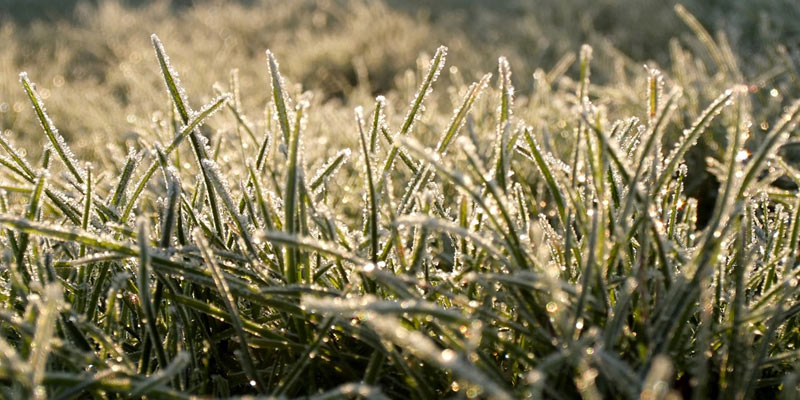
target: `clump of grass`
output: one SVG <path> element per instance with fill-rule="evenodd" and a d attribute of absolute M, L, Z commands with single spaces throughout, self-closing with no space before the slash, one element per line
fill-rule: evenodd
<path fill-rule="evenodd" d="M 746 398 L 792 392 L 797 386 L 799 294 L 797 268 L 800 209 L 796 192 L 770 185 L 781 176 L 800 182 L 780 151 L 800 121 L 800 100 L 788 105 L 767 134 L 757 138 L 747 91 L 737 84 L 700 108 L 684 130 L 682 116 L 692 111 L 687 92 L 652 68 L 637 115 L 612 120 L 590 81 L 591 47 L 581 49 L 578 80 L 558 90 L 541 81 L 529 98 L 515 92 L 507 59 L 499 58 L 496 90 L 488 73 L 472 84 L 452 84 L 454 113 L 441 112 L 429 97 L 444 66 L 447 48 L 439 47 L 417 78 L 419 84 L 408 105 L 396 94 L 355 110 L 355 118 L 337 126 L 361 155 L 349 159 L 350 149 L 341 149 L 327 161 L 309 159 L 304 142 L 315 102 L 286 83 L 271 52 L 267 52 L 268 96 L 262 131 L 254 130 L 241 106 L 237 74 L 232 72 L 231 89 L 194 112 L 158 37 L 152 36 L 157 61 L 167 89 L 169 124 L 160 126 L 117 164 L 81 167 L 50 120 L 32 82 L 23 74 L 22 84 L 51 144 L 36 167 L 3 136 L 0 240 L 4 248 L 0 285 L 4 308 L 0 314 L 0 394 L 10 398 L 122 398 L 131 395 L 152 398 L 227 397 L 245 395 L 393 398 L 476 397 L 501 398 L 665 398 L 671 396 Z M 705 225 L 697 225 L 698 205 L 685 191 L 687 153 L 712 129 L 723 131 L 728 148 L 720 158 L 708 161 L 720 182 L 715 209 Z M 560 112 L 569 142 L 556 147 L 548 125 L 526 108 L 566 99 L 574 106 Z M 682 131 L 673 144 L 666 135 Z M 50 163 L 53 150 L 62 164 Z"/>

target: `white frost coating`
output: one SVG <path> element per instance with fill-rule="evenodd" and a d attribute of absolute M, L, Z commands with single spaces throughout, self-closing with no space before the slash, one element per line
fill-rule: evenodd
<path fill-rule="evenodd" d="M 202 134 L 198 134 L 193 136 L 198 140 L 202 153 L 202 154 L 209 155 L 207 154 L 212 154 L 212 151 L 209 145 L 209 138 Z"/>
<path fill-rule="evenodd" d="M 436 147 L 438 153 L 445 153 L 455 134 L 459 132 L 466 122 L 466 116 L 472 105 L 478 98 L 483 91 L 488 85 L 492 74 L 488 73 L 483 76 L 481 80 L 470 85 L 465 96 L 461 106 L 457 109 L 453 111 L 453 114 L 448 124 L 449 128 L 447 133 L 441 137 Z"/>
<path fill-rule="evenodd" d="M 165 171 L 167 182 L 167 193 L 169 199 L 180 194 L 181 186 L 179 172 L 174 166 L 168 166 Z"/>
<path fill-rule="evenodd" d="M 497 111 L 500 122 L 499 126 L 510 119 L 512 115 L 514 88 L 511 82 L 511 70 L 508 62 L 506 58 L 501 56 L 498 60 L 499 84 L 499 88 L 501 92 L 501 101 Z M 505 103 L 506 108 L 504 114 L 503 109 L 503 103 Z"/>
<path fill-rule="evenodd" d="M 201 125 L 209 118 L 218 112 L 221 106 L 232 100 L 232 96 L 229 92 L 224 94 L 217 96 L 199 110 L 190 112 L 190 119 L 188 125 L 184 125 L 181 129 L 181 131 L 188 129 L 186 128 L 192 129 Z"/>
<path fill-rule="evenodd" d="M 379 147 L 380 142 L 379 138 L 381 129 L 387 130 L 386 116 L 384 111 L 386 108 L 386 98 L 382 95 L 380 95 L 375 98 L 376 104 L 376 110 L 374 111 L 378 114 L 373 116 L 373 121 L 370 133 L 370 152 L 375 153 L 379 150 L 380 146 Z"/>
<path fill-rule="evenodd" d="M 351 154 L 351 149 L 342 149 L 335 155 L 327 160 L 315 173 L 310 185 L 311 189 L 318 188 L 325 179 L 327 179 L 338 171 L 341 167 L 349 158 Z"/>
<path fill-rule="evenodd" d="M 19 160 L 23 167 L 26 171 L 26 173 L 32 173 L 33 169 L 32 167 L 23 156 L 23 153 L 22 153 L 14 147 L 6 133 L 7 132 L 0 132 L 0 143 L 10 155 Z"/>
<path fill-rule="evenodd" d="M 224 178 L 221 170 L 218 164 L 214 161 L 210 159 L 204 159 L 202 162 L 202 166 L 210 178 L 213 185 L 225 203 L 229 210 L 235 210 L 234 202 L 227 182 Z M 234 216 L 238 218 L 238 215 Z"/>
<path fill-rule="evenodd" d="M 484 391 L 489 397 L 503 400 L 513 398 L 503 388 L 499 386 L 458 352 L 450 349 L 441 350 L 437 344 L 425 334 L 415 330 L 410 330 L 405 327 L 394 317 L 385 316 L 375 313 L 370 313 L 369 317 L 364 320 L 383 337 L 403 348 L 415 356 L 450 370 L 457 376 L 473 383 Z"/>
<path fill-rule="evenodd" d="M 8 166 L 10 168 L 17 169 L 15 164 L 13 160 L 3 155 L 0 155 L 0 165 Z"/>
<path fill-rule="evenodd" d="M 248 222 L 245 216 L 238 213 L 238 209 L 233 200 L 229 186 L 227 182 L 224 178 L 218 164 L 209 158 L 202 160 L 202 167 L 206 172 L 217 192 L 220 196 L 225 206 L 239 231 L 243 239 L 252 252 L 256 250 L 251 246 L 252 242 L 249 236 L 248 226 Z"/>
<path fill-rule="evenodd" d="M 156 55 L 162 68 L 162 71 L 166 76 L 168 73 L 171 77 L 183 106 L 188 116 L 192 114 L 191 108 L 188 103 L 186 94 L 184 89 L 180 82 L 179 76 L 177 72 L 172 66 L 162 43 L 156 34 L 151 34 L 151 40 L 156 52 Z M 172 97 L 172 93 L 165 79 L 165 85 L 167 85 L 167 93 Z"/>
<path fill-rule="evenodd" d="M 137 169 L 141 162 L 143 158 L 143 154 L 144 150 L 137 152 L 135 148 L 131 146 L 128 149 L 128 153 L 126 157 L 126 167 L 131 164 L 129 176 L 125 177 L 122 173 L 117 181 L 117 187 L 122 179 L 126 179 L 130 180 L 133 176 L 133 172 Z M 130 184 L 126 184 L 124 190 L 124 199 L 128 199 L 132 197 L 134 192 L 134 188 L 132 188 Z"/>
<path fill-rule="evenodd" d="M 285 90 L 285 83 L 283 77 L 279 71 L 279 64 L 273 54 L 270 50 L 266 50 L 266 54 L 268 59 L 268 71 L 271 79 L 272 91 L 272 105 L 274 113 L 273 118 L 279 122 L 285 139 L 289 138 L 291 126 L 288 125 L 295 119 L 292 113 L 293 108 L 290 99 Z M 286 116 L 286 121 L 281 121 L 280 110 L 278 109 L 279 105 L 275 102 L 277 93 L 280 93 L 280 97 L 283 101 L 283 105 Z"/>
<path fill-rule="evenodd" d="M 733 90 L 728 89 L 715 99 L 703 112 L 695 121 L 689 129 L 685 129 L 682 134 L 681 140 L 674 146 L 666 160 L 665 165 L 677 163 L 678 161 L 688 149 L 690 147 L 695 145 L 699 137 L 709 126 L 716 116 L 718 116 L 726 106 L 730 105 L 730 100 L 734 93 Z"/>
<path fill-rule="evenodd" d="M 424 100 L 432 91 L 432 85 L 438 78 L 446 60 L 447 50 L 447 46 L 440 46 L 431 60 L 426 78 L 422 83 L 415 94 L 414 98 L 409 105 L 409 111 L 405 119 L 404 125 L 401 129 L 400 134 L 404 134 L 408 132 L 412 129 L 414 124 L 421 116 L 424 112 L 425 108 L 423 104 Z"/>
<path fill-rule="evenodd" d="M 85 173 L 80 167 L 75 157 L 66 142 L 57 129 L 47 113 L 43 101 L 25 72 L 20 72 L 20 80 L 30 98 L 32 105 L 41 125 L 57 153 L 62 160 L 79 183 L 82 183 L 85 179 Z"/>
<path fill-rule="evenodd" d="M 138 166 L 142 159 L 142 154 L 136 151 L 136 150 L 133 146 L 129 146 L 128 149 L 128 153 L 126 156 L 126 162 L 131 162 L 132 160 L 135 169 L 137 165 Z"/>

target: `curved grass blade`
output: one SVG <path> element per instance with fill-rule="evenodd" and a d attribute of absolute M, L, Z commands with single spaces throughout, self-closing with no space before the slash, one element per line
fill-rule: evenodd
<path fill-rule="evenodd" d="M 240 348 L 238 354 L 243 368 L 250 380 L 251 386 L 254 386 L 258 391 L 263 393 L 267 388 L 262 380 L 255 367 L 241 320 L 239 315 L 239 311 L 229 286 L 204 236 L 200 230 L 195 229 L 193 233 L 193 237 L 198 246 L 207 266 L 210 270 L 218 291 L 233 321 L 233 327 L 238 335 Z"/>
<path fill-rule="evenodd" d="M 764 163 L 771 155 L 773 150 L 786 140 L 789 134 L 797 124 L 798 116 L 800 116 L 800 100 L 796 100 L 780 118 L 767 135 L 761 145 L 752 157 L 746 168 L 737 197 L 738 198 L 742 197 L 749 188 L 751 183 L 761 171 Z"/>
<path fill-rule="evenodd" d="M 72 153 L 63 137 L 60 134 L 50 118 L 47 114 L 40 96 L 33 87 L 26 73 L 20 73 L 20 80 L 33 107 L 38 119 L 48 138 L 52 146 L 76 181 L 81 185 L 84 181 L 84 173 L 77 164 L 77 161 Z"/>
<path fill-rule="evenodd" d="M 174 377 L 188 366 L 190 361 L 189 353 L 185 352 L 181 352 L 164 368 L 136 385 L 128 395 L 132 398 L 136 398 L 143 395 L 146 395 L 156 387 L 165 383 Z"/>
<path fill-rule="evenodd" d="M 402 126 L 395 139 L 402 138 L 405 134 L 409 132 L 414 123 L 419 117 L 424 99 L 431 91 L 431 86 L 437 79 L 445 63 L 447 52 L 447 47 L 441 45 L 436 51 L 429 65 L 427 73 L 417 92 Z M 392 170 L 395 158 L 399 150 L 399 146 L 395 141 L 386 158 L 378 187 L 378 192 L 382 191 L 386 178 Z"/>
<path fill-rule="evenodd" d="M 140 218 L 138 222 L 139 264 L 139 270 L 137 284 L 141 301 L 141 307 L 143 311 L 145 320 L 143 321 L 151 344 L 155 346 L 156 354 L 160 368 L 166 368 L 167 364 L 167 357 L 157 327 L 157 315 L 155 306 L 151 300 L 149 283 L 150 277 L 149 267 L 151 262 L 149 253 L 147 223 L 144 218 Z M 149 352 L 142 352 L 141 366 L 140 373 L 145 374 L 148 369 L 149 359 Z"/>
<path fill-rule="evenodd" d="M 193 115 L 192 119 L 183 127 L 170 144 L 164 151 L 165 155 L 170 155 L 185 138 L 191 134 L 197 128 L 231 99 L 229 93 L 218 97 Z M 120 217 L 120 222 L 124 223 L 130 215 L 137 200 L 152 176 L 158 168 L 159 163 L 155 160 L 140 179 L 138 184 L 131 195 Z"/>
<path fill-rule="evenodd" d="M 731 100 L 736 91 L 732 89 L 727 90 L 710 104 L 694 122 L 689 130 L 685 132 L 679 143 L 667 158 L 664 169 L 660 172 L 660 176 L 655 184 L 651 193 L 659 193 L 663 186 L 672 175 L 679 163 L 683 158 L 688 149 L 696 143 L 699 137 L 708 127 L 713 119 L 722 112 L 725 107 L 731 104 Z"/>
<path fill-rule="evenodd" d="M 182 123 L 188 125 L 190 121 L 190 117 L 195 114 L 190 108 L 186 100 L 186 96 L 180 84 L 177 73 L 172 67 L 166 54 L 163 45 L 154 33 L 151 38 L 164 78 L 169 93 L 178 112 Z M 202 166 L 202 161 L 208 158 L 207 148 L 205 139 L 201 139 L 200 133 L 196 130 L 192 130 L 190 134 L 190 141 L 196 156 L 199 167 L 203 173 L 203 177 L 206 188 L 206 192 L 212 214 L 212 218 L 218 235 L 222 237 L 224 236 L 220 213 L 212 183 L 211 183 Z"/>

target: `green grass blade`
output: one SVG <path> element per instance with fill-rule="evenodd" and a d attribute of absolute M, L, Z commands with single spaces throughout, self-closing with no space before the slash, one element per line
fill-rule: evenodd
<path fill-rule="evenodd" d="M 129 396 L 132 398 L 136 398 L 140 396 L 149 394 L 154 388 L 167 382 L 189 365 L 190 359 L 189 354 L 185 352 L 178 353 L 167 366 L 136 385 L 130 393 Z"/>
<path fill-rule="evenodd" d="M 32 167 L 25 159 L 20 153 L 11 143 L 9 139 L 4 133 L 0 133 L 0 146 L 6 151 L 17 166 L 24 174 L 28 176 L 31 180 L 35 178 L 35 174 Z"/>
<path fill-rule="evenodd" d="M 187 102 L 185 93 L 180 83 L 176 72 L 171 65 L 163 46 L 158 38 L 155 34 L 150 37 L 155 50 L 168 91 L 179 114 L 182 123 L 186 125 L 190 124 L 191 116 L 195 114 L 190 108 Z M 190 134 L 190 140 L 197 159 L 198 164 L 203 174 L 207 197 L 212 213 L 213 220 L 217 233 L 220 237 L 224 236 L 219 207 L 217 201 L 213 186 L 202 165 L 202 161 L 208 158 L 207 140 L 205 140 L 197 130 L 192 130 Z"/>
<path fill-rule="evenodd" d="M 700 135 L 705 131 L 716 116 L 720 114 L 725 107 L 731 104 L 731 100 L 735 93 L 734 89 L 727 90 L 710 104 L 694 122 L 689 130 L 685 131 L 680 141 L 669 155 L 664 168 L 660 173 L 658 180 L 653 187 L 652 194 L 659 193 L 669 178 L 673 175 L 678 164 L 682 161 L 684 156 L 688 149 L 696 143 Z"/>
<path fill-rule="evenodd" d="M 378 252 L 380 247 L 378 234 L 379 224 L 378 194 L 373 179 L 372 165 L 370 159 L 370 151 L 368 145 L 368 140 L 363 128 L 363 118 L 361 108 L 355 109 L 355 119 L 360 138 L 363 156 L 366 179 L 365 183 L 367 192 L 367 214 L 369 217 L 368 223 L 370 243 L 370 259 L 373 263 L 377 263 L 378 259 Z M 378 112 L 379 108 L 375 110 Z"/>
<path fill-rule="evenodd" d="M 218 97 L 211 102 L 194 115 L 192 119 L 183 127 L 170 144 L 164 151 L 165 155 L 170 155 L 185 138 L 191 134 L 211 116 L 223 106 L 232 99 L 230 95 L 223 95 Z M 127 221 L 133 209 L 134 205 L 158 167 L 158 163 L 154 161 L 140 179 L 125 207 L 120 217 L 121 222 Z"/>
<path fill-rule="evenodd" d="M 28 361 L 31 372 L 31 386 L 34 399 L 42 399 L 47 398 L 47 393 L 45 389 L 42 385 L 45 379 L 47 363 L 51 351 L 53 339 L 56 332 L 56 323 L 58 315 L 58 310 L 62 303 L 62 293 L 60 287 L 56 284 L 50 284 L 45 287 L 43 304 L 40 305 L 39 315 L 36 321 L 35 330 L 31 346 L 31 352 Z"/>
<path fill-rule="evenodd" d="M 538 144 L 531 134 L 531 129 L 527 127 L 524 131 L 525 139 L 528 144 L 531 153 L 539 170 L 544 177 L 557 208 L 561 221 L 566 222 L 566 205 L 560 188 L 554 177 L 549 164 L 544 157 Z"/>
<path fill-rule="evenodd" d="M 352 152 L 348 149 L 338 151 L 337 154 L 330 158 L 321 166 L 316 174 L 311 180 L 309 187 L 312 191 L 316 190 L 345 163 L 346 163 L 351 153 Z"/>
<path fill-rule="evenodd" d="M 800 100 L 796 100 L 779 119 L 767 134 L 764 140 L 752 157 L 745 170 L 737 198 L 744 196 L 751 184 L 761 171 L 765 162 L 771 155 L 774 149 L 784 142 L 785 142 L 789 134 L 797 124 L 800 113 Z"/>
<path fill-rule="evenodd" d="M 446 60 L 447 50 L 446 46 L 440 46 L 436 51 L 430 63 L 425 77 L 416 93 L 415 97 L 396 138 L 401 138 L 408 133 L 421 113 L 423 101 L 431 91 L 432 84 L 437 80 Z M 378 186 L 378 191 L 381 192 L 384 186 L 386 178 L 393 168 L 394 160 L 397 155 L 399 148 L 397 144 L 393 144 L 386 159 Z"/>
<path fill-rule="evenodd" d="M 139 257 L 139 269 L 137 277 L 137 284 L 141 301 L 141 306 L 145 320 L 143 321 L 145 330 L 150 340 L 151 345 L 155 348 L 159 364 L 162 369 L 167 367 L 167 358 L 157 326 L 157 314 L 155 304 L 151 301 L 150 284 L 150 257 L 148 241 L 149 237 L 146 220 L 141 217 L 137 223 L 138 227 Z M 143 352 L 142 357 L 140 373 L 146 373 L 147 369 L 149 352 Z"/>
<path fill-rule="evenodd" d="M 250 236 L 244 216 L 239 214 L 238 209 L 235 204 L 228 185 L 224 179 L 217 163 L 211 160 L 204 160 L 202 164 L 206 174 L 214 186 L 230 216 L 239 232 L 246 245 L 248 250 L 254 258 L 258 258 L 258 253 Z"/>
<path fill-rule="evenodd" d="M 20 80 L 33 107 L 38 119 L 48 138 L 50 143 L 65 165 L 70 173 L 80 185 L 84 180 L 84 171 L 81 170 L 74 156 L 63 137 L 60 134 L 47 114 L 40 96 L 33 86 L 26 73 L 20 73 Z"/>
<path fill-rule="evenodd" d="M 248 344 L 246 335 L 239 315 L 239 311 L 228 284 L 204 236 L 200 230 L 194 230 L 193 237 L 199 248 L 207 266 L 211 272 L 218 291 L 233 321 L 233 326 L 239 338 L 239 343 L 240 347 L 238 356 L 245 372 L 250 380 L 250 385 L 260 392 L 264 392 L 267 388 L 261 378 L 256 369 Z"/>
<path fill-rule="evenodd" d="M 278 120 L 283 137 L 284 143 L 290 144 L 291 129 L 287 107 L 287 96 L 284 89 L 284 82 L 279 70 L 279 65 L 272 52 L 268 49 L 266 53 L 267 57 L 268 69 L 271 80 L 272 92 L 272 100 L 278 115 Z"/>

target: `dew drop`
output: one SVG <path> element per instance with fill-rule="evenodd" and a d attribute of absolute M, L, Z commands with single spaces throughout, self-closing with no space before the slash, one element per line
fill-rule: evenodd
<path fill-rule="evenodd" d="M 454 360 L 457 356 L 456 352 L 451 349 L 445 349 L 445 350 L 441 352 L 441 357 L 442 361 L 448 363 Z"/>

